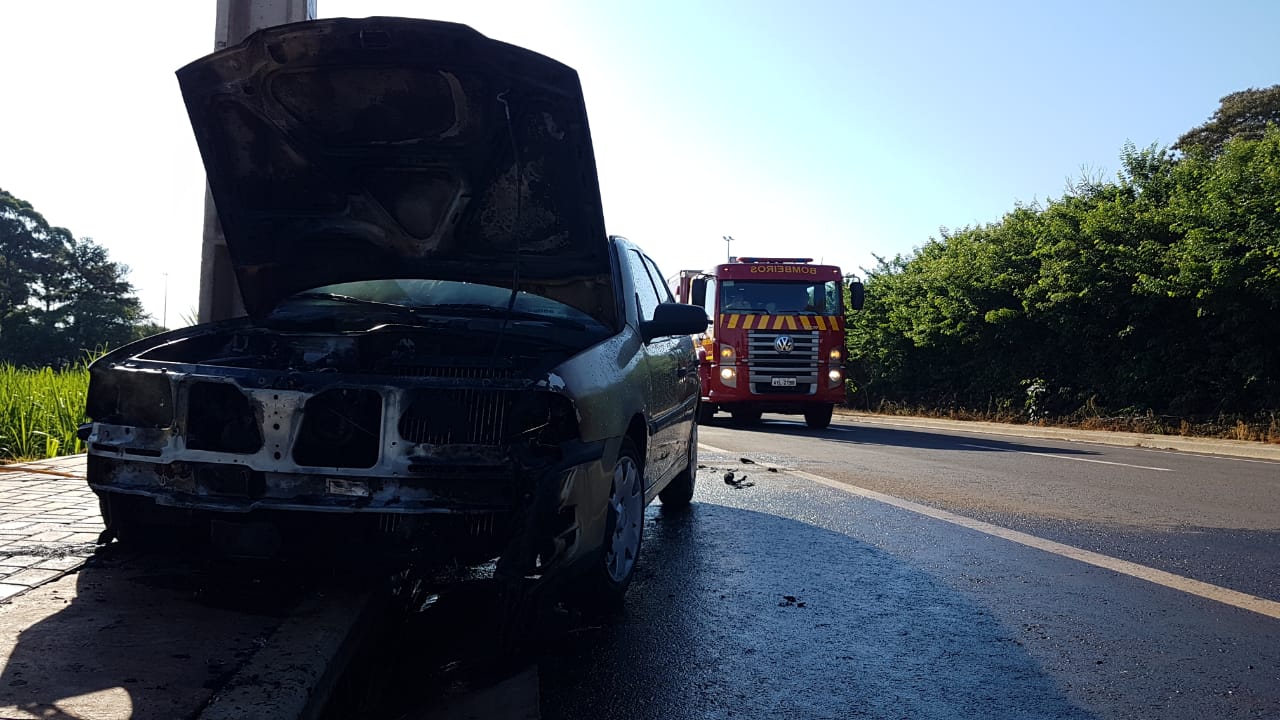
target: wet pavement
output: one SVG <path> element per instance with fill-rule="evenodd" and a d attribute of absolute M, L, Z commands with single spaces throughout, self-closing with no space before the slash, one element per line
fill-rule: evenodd
<path fill-rule="evenodd" d="M 498 659 L 487 635 L 492 616 L 471 596 L 400 635 L 403 644 L 394 662 L 416 682 L 385 687 L 368 715 L 414 718 L 489 716 L 567 718 L 1280 718 L 1280 621 L 851 495 L 767 468 L 786 454 L 753 453 L 754 464 L 741 463 L 742 453 L 704 454 L 698 491 L 691 509 L 673 513 L 656 504 L 648 511 L 641 565 L 621 617 L 569 625 L 549 635 L 535 651 Z M 505 678 L 525 679 L 499 691 L 507 714 L 442 711 L 442 702 Z M 729 469 L 752 484 L 734 488 L 720 478 Z"/>
<path fill-rule="evenodd" d="M 959 718 L 1280 717 L 1280 622 L 1110 573 L 780 475 L 755 472 L 756 486 L 738 491 L 716 482 L 702 483 L 697 503 L 686 517 L 655 511 L 650 520 L 643 579 L 632 588 L 626 620 L 601 632 L 597 645 L 547 656 L 541 661 L 544 717 L 796 717 Z M 734 457 L 703 457 L 709 467 L 730 465 Z"/>
<path fill-rule="evenodd" d="M 754 487 L 739 492 L 711 486 L 691 512 L 678 516 L 656 511 L 648 528 L 644 578 L 633 587 L 626 620 L 599 633 L 595 644 L 545 656 L 540 662 L 544 684 L 544 717 L 703 717 L 917 718 L 994 717 L 1054 718 L 1086 717 L 1058 690 L 988 608 L 924 570 L 903 562 L 868 538 L 849 537 L 838 518 L 865 515 L 869 509 L 839 497 L 832 529 L 823 521 L 831 508 L 818 507 L 792 480 L 761 479 Z"/>

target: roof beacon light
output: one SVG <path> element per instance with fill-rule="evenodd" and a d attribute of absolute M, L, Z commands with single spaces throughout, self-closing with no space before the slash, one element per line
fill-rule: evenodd
<path fill-rule="evenodd" d="M 811 258 L 783 258 L 761 257 L 739 257 L 737 262 L 744 263 L 810 263 L 814 260 Z"/>

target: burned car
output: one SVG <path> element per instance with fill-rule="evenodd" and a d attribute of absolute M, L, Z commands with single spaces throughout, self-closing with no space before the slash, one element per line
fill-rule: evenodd
<path fill-rule="evenodd" d="M 708 324 L 702 309 L 673 303 L 657 266 L 636 245 L 606 234 L 584 101 L 575 71 L 544 56 L 486 38 L 468 27 L 430 21 L 372 18 L 316 21 L 272 28 L 180 69 L 178 76 L 248 315 L 164 333 L 113 351 L 93 364 L 87 406 L 88 482 L 100 498 L 109 535 L 143 545 L 184 533 L 236 554 L 267 557 L 376 548 L 462 563 L 496 563 L 497 572 L 512 578 L 581 571 L 600 589 L 620 595 L 631 579 L 640 545 L 645 505 L 657 496 L 670 506 L 690 503 L 696 474 L 698 378 L 691 338 Z"/>

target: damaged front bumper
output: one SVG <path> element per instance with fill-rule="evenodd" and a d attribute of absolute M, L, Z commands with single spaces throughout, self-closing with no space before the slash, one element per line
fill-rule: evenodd
<path fill-rule="evenodd" d="M 162 525 L 180 525 L 240 555 L 262 557 L 323 552 L 338 548 L 359 554 L 374 549 L 395 556 L 476 563 L 498 558 L 503 573 L 521 576 L 539 575 L 575 564 L 590 551 L 583 538 L 603 533 L 598 506 L 611 481 L 611 470 L 605 468 L 604 443 L 580 444 L 566 452 L 560 461 L 539 469 L 502 467 L 455 469 L 450 474 L 412 477 L 362 477 L 258 471 L 242 465 L 183 461 L 168 463 L 93 454 L 89 458 L 90 487 L 107 502 L 130 503 L 142 521 Z M 247 528 L 249 540 L 233 530 Z"/>
<path fill-rule="evenodd" d="M 347 551 L 375 546 L 394 555 L 475 563 L 497 559 L 501 574 L 534 577 L 571 566 L 594 551 L 603 537 L 604 510 L 612 477 L 609 441 L 580 441 L 572 404 L 559 387 L 522 380 L 482 381 L 418 379 L 381 383 L 341 376 L 313 377 L 299 390 L 298 374 L 282 377 L 161 371 L 136 365 L 99 371 L 90 394 L 90 415 L 106 419 L 87 427 L 88 484 L 102 498 L 109 525 L 135 524 L 176 526 L 229 546 L 236 555 L 264 556 L 337 548 Z"/>

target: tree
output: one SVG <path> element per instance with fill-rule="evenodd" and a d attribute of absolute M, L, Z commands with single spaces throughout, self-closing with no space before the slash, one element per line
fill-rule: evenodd
<path fill-rule="evenodd" d="M 1209 121 L 1183 134 L 1172 147 L 1185 153 L 1203 152 L 1212 157 L 1219 156 L 1230 139 L 1237 138 L 1256 140 L 1262 138 L 1268 124 L 1280 126 L 1280 83 L 1264 89 L 1248 89 L 1230 94 L 1220 99 L 1220 106 Z"/>
<path fill-rule="evenodd" d="M 1061 198 L 1011 211 L 998 223 L 943 232 L 908 256 L 884 261 L 868 273 L 866 309 L 848 316 L 850 358 L 867 406 L 882 400 L 936 408 L 1034 408 L 1037 414 L 1067 415 L 1086 407 L 1102 411 L 1171 414 L 1189 418 L 1274 411 L 1280 406 L 1280 258 L 1280 127 L 1268 126 L 1256 137 L 1234 134 L 1214 154 L 1200 148 L 1182 156 L 1154 146 L 1140 150 L 1128 143 L 1121 154 L 1123 169 L 1115 181 L 1084 177 Z"/>
<path fill-rule="evenodd" d="M 49 281 L 59 271 L 65 249 L 71 241 L 71 234 L 63 228 L 52 227 L 30 204 L 0 189 L 0 332 L 6 321 L 26 311 L 29 303 L 48 305 L 47 289 Z"/>
<path fill-rule="evenodd" d="M 110 260 L 105 249 L 88 239 L 76 239 L 67 229 L 51 226 L 30 204 L 0 189 L 0 361 L 29 366 L 64 366 L 82 360 L 86 354 L 107 347 L 115 347 L 140 337 L 147 327 L 143 309 L 127 278 L 127 268 Z"/>

